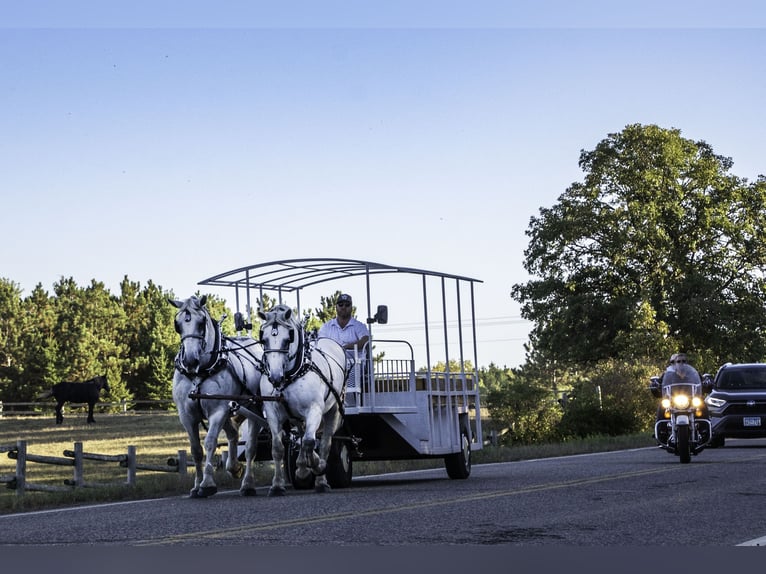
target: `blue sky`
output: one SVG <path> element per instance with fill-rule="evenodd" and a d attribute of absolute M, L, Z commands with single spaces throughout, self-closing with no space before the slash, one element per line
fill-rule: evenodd
<path fill-rule="evenodd" d="M 201 2 L 42 2 L 20 3 L 1 0 L 0 11 L 0 276 L 17 282 L 27 292 L 40 282 L 47 290 L 63 276 L 85 285 L 96 278 L 116 293 L 123 275 L 144 284 L 150 279 L 183 298 L 196 291 L 199 279 L 256 262 L 295 257 L 348 257 L 467 275 L 484 280 L 477 294 L 479 363 L 518 366 L 528 328 L 509 294 L 512 284 L 528 280 L 522 265 L 529 220 L 583 176 L 577 165 L 580 151 L 633 123 L 654 123 L 711 144 L 717 153 L 734 158 L 733 173 L 752 180 L 765 171 L 766 11 L 755 1 L 676 3 L 553 2 L 464 3 L 460 2 L 385 3 L 385 10 L 372 3 L 294 2 L 292 12 L 280 12 L 261 2 L 229 2 L 212 12 Z M 392 293 L 388 302 L 392 319 L 406 306 L 407 293 Z"/>

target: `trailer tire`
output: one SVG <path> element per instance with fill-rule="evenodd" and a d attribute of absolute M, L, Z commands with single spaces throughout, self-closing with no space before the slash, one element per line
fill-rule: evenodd
<path fill-rule="evenodd" d="M 328 482 L 332 488 L 347 488 L 351 485 L 353 472 L 352 462 L 350 454 L 349 444 L 347 440 L 340 440 L 334 439 L 332 445 L 328 461 L 326 473 Z"/>
<path fill-rule="evenodd" d="M 461 449 L 459 452 L 450 454 L 445 457 L 445 468 L 450 479 L 465 479 L 469 477 L 471 472 L 471 446 L 468 434 L 466 430 L 461 430 Z"/>

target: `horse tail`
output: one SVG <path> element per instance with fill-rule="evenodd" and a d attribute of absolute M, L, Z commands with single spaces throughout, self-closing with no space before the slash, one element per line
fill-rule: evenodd
<path fill-rule="evenodd" d="M 51 397 L 53 395 L 53 391 L 54 390 L 50 389 L 46 391 L 37 395 L 35 399 L 43 399 Z"/>

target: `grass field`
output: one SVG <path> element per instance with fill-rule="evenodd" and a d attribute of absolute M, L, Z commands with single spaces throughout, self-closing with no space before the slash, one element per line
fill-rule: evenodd
<path fill-rule="evenodd" d="M 86 424 L 86 412 L 65 413 L 64 423 L 57 426 L 53 416 L 0 416 L 0 445 L 15 445 L 18 440 L 26 440 L 28 454 L 62 457 L 65 450 L 74 450 L 74 442 L 82 442 L 84 452 L 111 455 L 126 454 L 129 446 L 135 446 L 138 464 L 166 465 L 169 458 L 177 458 L 179 450 L 189 451 L 188 440 L 176 413 L 153 413 L 97 414 L 95 424 Z M 127 469 L 114 462 L 84 460 L 83 476 L 86 482 L 115 484 L 108 487 L 74 489 L 64 493 L 57 493 L 28 491 L 22 496 L 0 484 L 0 514 L 104 501 L 148 498 L 173 495 L 185 495 L 192 488 L 194 471 L 191 467 L 185 477 L 175 473 L 138 470 L 135 487 L 126 487 Z M 505 447 L 487 447 L 473 453 L 473 463 L 511 461 L 654 445 L 653 439 L 647 434 L 618 437 L 598 437 L 558 444 Z M 354 476 L 405 469 L 444 468 L 442 459 L 392 462 L 354 462 Z M 73 467 L 27 462 L 27 483 L 64 485 L 64 480 L 73 479 Z M 269 485 L 272 474 L 272 462 L 258 461 L 256 465 L 256 481 L 259 486 Z M 221 490 L 238 489 L 240 480 L 231 478 L 224 470 L 216 470 L 216 482 Z M 16 462 L 5 453 L 0 453 L 0 476 L 14 475 Z"/>

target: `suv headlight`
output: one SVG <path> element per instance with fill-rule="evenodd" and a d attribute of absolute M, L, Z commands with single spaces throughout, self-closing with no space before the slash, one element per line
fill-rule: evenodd
<path fill-rule="evenodd" d="M 709 396 L 705 398 L 705 402 L 709 405 L 715 408 L 719 408 L 724 406 L 727 402 L 725 400 L 716 398 L 711 396 Z"/>

